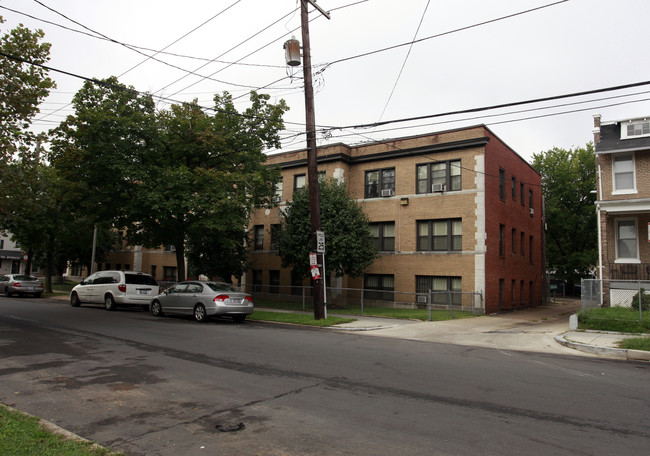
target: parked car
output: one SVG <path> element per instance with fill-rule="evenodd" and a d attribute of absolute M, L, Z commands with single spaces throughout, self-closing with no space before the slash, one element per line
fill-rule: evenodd
<path fill-rule="evenodd" d="M 149 305 L 153 297 L 160 293 L 160 288 L 154 277 L 145 273 L 133 271 L 126 271 L 108 270 L 94 273 L 83 280 L 70 291 L 70 303 L 73 307 L 77 307 L 84 303 L 99 304 L 103 303 L 106 310 L 115 310 L 117 306 L 140 306 L 144 311 L 149 311 Z"/>
<path fill-rule="evenodd" d="M 8 274 L 0 277 L 0 290 L 2 290 L 5 296 L 9 297 L 13 294 L 21 295 L 24 294 L 31 294 L 35 297 L 40 297 L 44 290 L 44 286 L 43 282 L 34 276 L 22 274 Z"/>
<path fill-rule="evenodd" d="M 254 309 L 253 298 L 248 294 L 241 291 L 233 285 L 219 282 L 205 281 L 186 281 L 175 284 L 153 299 L 151 303 L 151 311 L 154 316 L 162 316 L 166 314 L 191 315 L 197 321 L 202 322 L 211 317 L 220 316 L 230 317 L 236 322 L 241 322 L 245 320 L 246 316 L 252 314 Z"/>

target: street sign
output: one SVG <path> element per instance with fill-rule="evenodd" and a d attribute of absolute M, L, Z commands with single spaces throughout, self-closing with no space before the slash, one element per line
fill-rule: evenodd
<path fill-rule="evenodd" d="M 317 253 L 324 253 L 325 251 L 325 235 L 323 231 L 316 231 L 317 241 Z"/>
<path fill-rule="evenodd" d="M 310 262 L 310 266 L 317 266 L 317 255 L 314 253 L 310 253 L 309 256 Z"/>

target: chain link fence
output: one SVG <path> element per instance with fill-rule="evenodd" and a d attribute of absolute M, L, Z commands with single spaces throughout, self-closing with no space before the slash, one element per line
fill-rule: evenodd
<path fill-rule="evenodd" d="M 581 284 L 581 309 L 583 313 L 589 309 L 601 307 L 610 307 L 631 308 L 639 311 L 639 320 L 642 320 L 644 312 L 650 311 L 650 281 L 634 280 L 611 280 L 589 279 L 582 279 Z"/>
<path fill-rule="evenodd" d="M 326 291 L 326 303 L 328 312 L 334 313 L 338 310 L 363 315 L 371 309 L 385 309 L 389 308 L 398 309 L 427 310 L 431 322 L 431 312 L 437 310 L 450 311 L 452 318 L 454 311 L 470 312 L 473 316 L 485 314 L 483 297 L 480 292 L 441 291 L 429 291 L 425 293 L 414 293 L 383 290 L 348 288 L 332 288 L 328 287 Z M 313 307 L 313 287 L 249 284 L 241 286 L 242 290 L 252 295 L 256 306 L 293 310 L 310 311 Z"/>

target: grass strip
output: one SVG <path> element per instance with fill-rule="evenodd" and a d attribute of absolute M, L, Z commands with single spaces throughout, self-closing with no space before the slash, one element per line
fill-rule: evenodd
<path fill-rule="evenodd" d="M 23 456 L 114 456 L 123 455 L 123 453 L 117 453 L 87 441 L 73 440 L 43 428 L 38 418 L 23 413 L 9 408 L 0 403 L 0 455 Z"/>
<path fill-rule="evenodd" d="M 650 337 L 642 337 L 638 338 L 629 338 L 625 339 L 620 342 L 620 347 L 625 349 L 629 349 L 646 351 L 650 351 Z"/>
<path fill-rule="evenodd" d="M 352 322 L 357 319 L 327 316 L 329 317 L 327 319 L 315 320 L 312 314 L 304 314 L 255 310 L 253 314 L 248 316 L 247 319 L 253 320 L 278 322 L 313 326 L 318 327 L 328 327 L 338 324 Z"/>
<path fill-rule="evenodd" d="M 643 318 L 640 319 L 639 311 L 629 307 L 605 307 L 601 308 L 586 309 L 588 310 L 578 313 L 579 329 L 584 329 L 621 332 L 630 333 L 650 333 L 650 312 L 647 311 L 643 313 Z"/>

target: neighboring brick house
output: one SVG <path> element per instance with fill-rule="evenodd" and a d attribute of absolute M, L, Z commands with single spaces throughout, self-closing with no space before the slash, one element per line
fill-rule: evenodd
<path fill-rule="evenodd" d="M 601 115 L 594 115 L 594 136 L 597 173 L 597 207 L 599 234 L 599 278 L 613 280 L 650 280 L 650 237 L 648 229 L 650 225 L 650 118 L 640 118 L 615 121 L 601 122 Z"/>
<path fill-rule="evenodd" d="M 376 291 L 426 293 L 428 289 L 482 293 L 486 312 L 540 305 L 544 294 L 545 274 L 543 206 L 540 174 L 484 125 L 354 146 L 339 143 L 318 148 L 318 170 L 320 174 L 345 181 L 349 195 L 359 203 L 372 222 L 371 229 L 382 255 L 367 270 L 362 278 L 345 277 L 332 286 L 343 288 L 363 288 Z M 273 244 L 273 230 L 281 223 L 280 212 L 296 188 L 306 186 L 307 150 L 270 154 L 267 164 L 281 168 L 282 178 L 276 198 L 280 208 L 256 210 L 251 219 L 252 241 L 249 270 L 243 282 L 256 287 L 310 285 L 283 267 Z"/>

